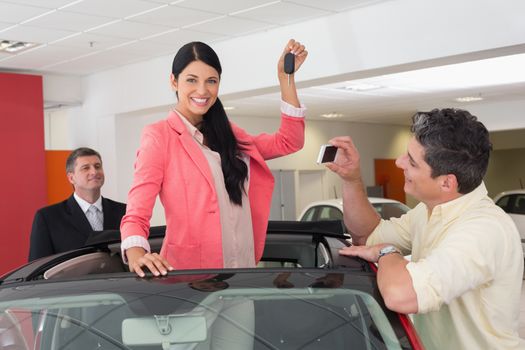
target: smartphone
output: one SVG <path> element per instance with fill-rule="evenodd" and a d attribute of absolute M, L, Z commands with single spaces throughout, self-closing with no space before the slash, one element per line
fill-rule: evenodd
<path fill-rule="evenodd" d="M 321 145 L 317 161 L 317 165 L 318 164 L 329 162 L 334 162 L 337 151 L 337 147 L 327 144 L 323 144 L 325 145 Z"/>

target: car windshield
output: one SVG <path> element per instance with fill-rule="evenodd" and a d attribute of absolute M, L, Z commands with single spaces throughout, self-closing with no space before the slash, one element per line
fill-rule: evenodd
<path fill-rule="evenodd" d="M 401 203 L 372 203 L 374 208 L 380 215 L 382 219 L 399 218 L 409 210 L 407 206 Z"/>
<path fill-rule="evenodd" d="M 12 333 L 1 332 L 0 339 L 3 345 L 8 339 L 23 339 L 28 347 L 53 350 L 64 349 L 318 349 L 403 349 L 391 324 L 392 314 L 386 314 L 373 296 L 378 291 L 371 288 L 373 275 L 352 276 L 352 282 L 345 281 L 345 273 L 321 273 L 315 270 L 298 272 L 275 272 L 226 274 L 210 276 L 171 276 L 161 279 L 141 279 L 131 278 L 45 283 L 33 286 L 29 290 L 3 289 L 0 307 L 0 325 Z"/>

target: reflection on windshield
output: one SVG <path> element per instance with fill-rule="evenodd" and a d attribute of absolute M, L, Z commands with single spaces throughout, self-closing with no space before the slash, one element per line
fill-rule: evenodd
<path fill-rule="evenodd" d="M 189 282 L 194 286 L 175 284 L 159 293 L 130 292 L 118 294 L 89 294 L 58 298 L 36 298 L 12 301 L 0 304 L 0 326 L 17 334 L 0 333 L 0 342 L 4 345 L 7 340 L 25 343 L 23 348 L 58 349 L 142 349 L 180 349 L 211 349 L 216 348 L 239 349 L 402 349 L 384 313 L 373 297 L 361 291 L 339 288 L 340 283 L 328 286 L 313 284 L 306 288 L 230 288 L 223 282 L 219 288 L 195 288 L 195 282 Z"/>

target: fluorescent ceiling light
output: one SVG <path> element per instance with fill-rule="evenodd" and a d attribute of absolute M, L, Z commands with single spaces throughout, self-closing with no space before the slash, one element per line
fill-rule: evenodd
<path fill-rule="evenodd" d="M 19 52 L 32 47 L 36 46 L 38 44 L 32 43 L 19 41 L 5 40 L 1 40 L 0 43 L 0 51 L 2 51 L 10 53 L 14 53 Z"/>
<path fill-rule="evenodd" d="M 225 111 L 232 110 L 236 109 L 235 108 L 234 106 L 225 106 L 223 107 Z"/>
<path fill-rule="evenodd" d="M 333 112 L 329 112 L 331 113 L 321 114 L 321 118 L 322 117 L 330 119 L 339 118 L 343 117 L 343 114 L 341 113 Z"/>
<path fill-rule="evenodd" d="M 352 84 L 344 86 L 345 91 L 346 90 L 359 92 L 366 91 L 374 90 L 382 88 L 382 86 L 373 84 L 364 83 L 361 83 L 357 84 Z"/>
<path fill-rule="evenodd" d="M 315 89 L 344 91 L 349 93 L 376 94 L 372 87 L 380 87 L 377 92 L 390 96 L 417 93 L 431 93 L 444 92 L 452 90 L 475 91 L 480 88 L 511 84 L 521 84 L 525 82 L 525 53 L 512 55 L 454 64 L 383 75 L 338 83 L 333 83 L 314 87 Z M 370 86 L 367 92 L 365 86 Z"/>
<path fill-rule="evenodd" d="M 248 8 L 230 13 L 227 15 L 232 16 L 238 15 L 240 14 L 262 8 L 282 2 L 279 0 L 275 1 L 274 1 L 266 3 L 249 8 Z"/>
<path fill-rule="evenodd" d="M 455 98 L 455 101 L 460 102 L 471 102 L 483 100 L 484 99 L 480 96 L 464 96 L 466 97 L 461 97 Z"/>
<path fill-rule="evenodd" d="M 523 68 L 525 61 L 525 54 L 517 54 L 515 55 L 505 56 L 481 60 L 448 65 L 422 69 L 418 70 L 375 77 L 373 81 L 390 86 L 403 86 L 430 92 L 442 91 L 452 89 L 474 89 L 477 87 L 483 87 L 510 84 L 525 82 L 525 71 Z"/>

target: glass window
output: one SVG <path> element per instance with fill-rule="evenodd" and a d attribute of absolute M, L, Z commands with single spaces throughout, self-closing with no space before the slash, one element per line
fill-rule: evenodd
<path fill-rule="evenodd" d="M 514 204 L 509 212 L 515 214 L 525 214 L 525 195 L 517 194 L 519 195 L 515 195 L 515 197 Z"/>
<path fill-rule="evenodd" d="M 503 209 L 503 210 L 507 211 L 508 209 L 508 205 L 510 197 L 511 196 L 505 196 L 501 198 L 496 202 L 496 206 L 497 205 Z"/>
<path fill-rule="evenodd" d="M 9 322 L 13 334 L 9 335 L 0 331 L 0 344 L 6 344 L 10 337 L 15 336 L 17 345 L 22 349 L 34 348 L 55 350 L 62 349 L 97 349 L 122 350 L 121 335 L 122 318 L 133 315 L 127 307 L 125 302 L 120 296 L 112 294 L 94 294 L 77 296 L 50 298 L 35 298 L 10 301 L 10 308 L 0 302 L 0 323 Z M 21 346 L 25 343 L 31 346 Z"/>
<path fill-rule="evenodd" d="M 262 344 L 255 343 L 254 349 L 276 348 L 283 349 L 401 349 L 389 322 L 377 303 L 371 296 L 357 291 L 339 290 L 321 286 L 320 282 L 308 290 L 290 289 L 288 295 L 277 293 L 273 295 L 260 296 L 254 300 L 255 322 L 255 334 L 269 343 L 272 347 L 266 347 Z"/>
<path fill-rule="evenodd" d="M 313 207 L 309 209 L 308 209 L 301 219 L 301 221 L 314 221 L 314 216 L 316 208 L 317 207 Z"/>
<path fill-rule="evenodd" d="M 317 247 L 317 267 L 319 267 L 323 268 L 331 265 L 331 261 L 330 256 L 328 252 L 328 248 L 323 243 L 319 243 Z"/>
<path fill-rule="evenodd" d="M 409 207 L 401 203 L 374 203 L 372 204 L 375 209 L 380 215 L 382 219 L 399 218 L 409 210 Z"/>
<path fill-rule="evenodd" d="M 318 220 L 342 220 L 343 218 L 343 214 L 338 208 L 330 206 L 321 206 L 320 209 Z"/>
<path fill-rule="evenodd" d="M 293 285 L 298 282 L 292 276 L 287 288 L 232 288 L 224 280 L 194 281 L 191 289 L 180 285 L 172 286 L 159 293 L 158 288 L 149 292 L 146 283 L 138 283 L 134 292 L 120 294 L 95 294 L 56 298 L 33 298 L 23 301 L 15 301 L 16 309 L 0 302 L 0 324 L 13 332 L 0 332 L 0 339 L 25 349 L 27 344 L 42 349 L 56 350 L 63 349 L 185 349 L 215 348 L 234 349 L 311 349 L 392 349 L 401 350 L 400 343 L 387 317 L 375 299 L 369 294 L 359 290 L 341 288 L 345 275 L 340 273 L 326 273 L 309 286 L 299 288 Z M 38 325 L 32 326 L 32 321 L 38 321 Z M 18 317 L 13 316 L 16 310 Z"/>

